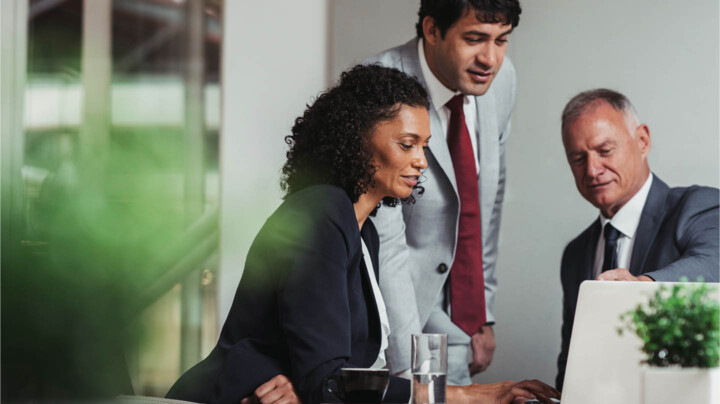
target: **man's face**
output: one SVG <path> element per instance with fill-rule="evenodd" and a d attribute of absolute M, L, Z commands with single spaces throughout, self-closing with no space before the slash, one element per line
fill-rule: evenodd
<path fill-rule="evenodd" d="M 611 217 L 638 192 L 649 174 L 649 167 L 647 163 L 647 155 L 650 149 L 650 137 L 647 125 L 639 125 L 635 128 L 629 128 L 624 114 L 602 100 L 597 106 L 591 106 L 589 110 L 566 126 L 563 137 L 566 154 L 578 189 L 582 196 L 601 211 L 605 217 Z"/>
<path fill-rule="evenodd" d="M 486 93 L 502 65 L 507 47 L 508 38 L 512 30 L 512 25 L 499 23 L 483 23 L 478 20 L 474 10 L 465 10 L 464 16 L 450 26 L 443 39 L 432 17 L 426 17 L 423 22 L 426 56 L 430 68 L 442 84 L 452 90 L 459 90 L 462 94 L 478 96 Z"/>

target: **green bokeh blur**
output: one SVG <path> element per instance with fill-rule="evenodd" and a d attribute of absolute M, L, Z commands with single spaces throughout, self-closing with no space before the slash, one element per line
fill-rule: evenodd
<path fill-rule="evenodd" d="M 101 12 L 110 13 L 111 26 L 85 37 L 87 8 L 104 3 L 85 0 L 46 1 L 25 0 L 27 18 L 16 18 L 14 32 L 28 35 L 3 36 L 3 53 L 9 43 L 17 54 L 27 55 L 26 72 L 3 72 L 3 85 L 9 73 L 25 94 L 12 95 L 14 118 L 21 122 L 10 133 L 2 132 L 2 261 L 1 284 L 2 334 L 2 402 L 49 402 L 102 399 L 133 393 L 128 362 L 137 361 L 138 352 L 128 352 L 160 334 L 157 326 L 138 328 L 140 314 L 187 277 L 190 270 L 199 273 L 217 245 L 216 189 L 219 115 L 217 100 L 190 102 L 186 99 L 188 58 L 187 43 L 188 2 L 160 2 L 152 0 L 111 0 Z M 204 9 L 194 15 L 207 23 L 206 31 L 194 35 L 204 41 L 204 75 L 192 83 L 219 97 L 220 1 L 206 0 Z M 102 57 L 83 55 L 87 44 L 97 42 L 109 45 Z M 97 99 L 108 101 L 107 111 L 99 116 L 89 113 Z M 87 72 L 103 71 L 109 58 L 110 82 Z M 186 116 L 205 122 L 188 134 Z M 188 187 L 188 177 L 204 178 Z M 137 363 L 129 363 L 131 371 L 137 372 Z M 176 345 L 180 330 L 173 329 Z M 194 165 L 186 160 L 195 153 Z"/>
<path fill-rule="evenodd" d="M 104 161 L 81 161 L 76 155 L 59 158 L 42 182 L 35 198 L 26 198 L 26 215 L 14 218 L 14 223 L 5 223 L 24 233 L 16 245 L 3 243 L 3 254 L 11 265 L 2 267 L 3 373 L 3 394 L 20 400 L 40 397 L 50 399 L 97 398 L 132 392 L 123 350 L 132 330 L 128 326 L 141 309 L 147 286 L 153 284 L 166 270 L 163 256 L 182 237 L 185 227 L 180 156 L 166 140 L 178 137 L 159 133 L 143 136 L 113 136 L 109 157 Z"/>

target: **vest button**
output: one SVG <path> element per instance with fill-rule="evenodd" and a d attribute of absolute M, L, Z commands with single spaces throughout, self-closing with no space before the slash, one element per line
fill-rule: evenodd
<path fill-rule="evenodd" d="M 442 263 L 438 265 L 437 270 L 440 274 L 443 274 L 447 272 L 448 270 L 448 266 L 444 263 Z"/>

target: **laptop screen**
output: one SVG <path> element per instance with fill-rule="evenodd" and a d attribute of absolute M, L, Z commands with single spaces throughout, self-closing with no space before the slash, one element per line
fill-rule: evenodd
<path fill-rule="evenodd" d="M 563 389 L 562 404 L 581 403 L 585 404 L 634 403 L 642 402 L 642 379 L 641 362 L 644 358 L 641 351 L 641 340 L 634 333 L 626 332 L 619 336 L 617 330 L 621 325 L 620 315 L 635 308 L 639 304 L 647 302 L 655 291 L 662 285 L 670 285 L 674 283 L 648 282 L 618 282 L 586 281 L 581 284 L 572 333 Z M 717 297 L 717 285 L 712 286 Z"/>

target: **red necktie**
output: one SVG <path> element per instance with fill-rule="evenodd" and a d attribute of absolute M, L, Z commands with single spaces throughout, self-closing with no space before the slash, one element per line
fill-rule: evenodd
<path fill-rule="evenodd" d="M 474 153 L 463 110 L 463 95 L 456 95 L 445 105 L 451 110 L 447 139 L 455 174 L 460 202 L 460 214 L 458 226 L 458 234 L 454 260 L 450 272 L 451 318 L 455 324 L 469 335 L 476 333 L 486 321 L 485 294 L 482 254 L 482 245 L 478 179 Z"/>

